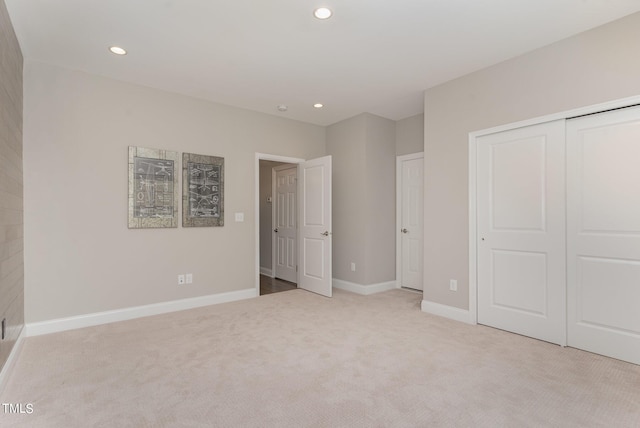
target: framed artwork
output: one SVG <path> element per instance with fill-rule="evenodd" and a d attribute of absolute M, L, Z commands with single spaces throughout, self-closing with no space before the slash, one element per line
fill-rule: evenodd
<path fill-rule="evenodd" d="M 147 228 L 177 228 L 178 204 L 178 177 L 176 171 L 179 159 L 177 152 L 163 150 L 129 146 L 128 169 L 129 169 L 128 192 L 128 227 L 132 229 Z"/>
<path fill-rule="evenodd" d="M 182 222 L 183 227 L 205 227 L 224 226 L 224 158 L 197 154 L 183 153 L 182 171 L 183 175 L 183 185 L 182 208 L 183 213 Z"/>

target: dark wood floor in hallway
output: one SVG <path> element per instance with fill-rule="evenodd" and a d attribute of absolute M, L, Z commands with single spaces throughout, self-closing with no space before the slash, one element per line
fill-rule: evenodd
<path fill-rule="evenodd" d="M 297 289 L 297 285 L 291 282 L 275 278 L 271 278 L 264 275 L 260 275 L 260 295 L 264 295 L 269 294 Z"/>

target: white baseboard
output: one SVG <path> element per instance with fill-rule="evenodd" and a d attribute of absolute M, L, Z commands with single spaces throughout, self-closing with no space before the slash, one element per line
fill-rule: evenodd
<path fill-rule="evenodd" d="M 369 295 L 397 288 L 397 284 L 395 280 L 387 282 L 368 285 L 364 285 L 341 280 L 333 278 L 332 282 L 332 286 L 336 288 L 362 295 Z"/>
<path fill-rule="evenodd" d="M 257 297 L 259 292 L 254 288 L 243 290 L 184 299 L 147 305 L 102 312 L 32 323 L 26 324 L 26 335 L 29 337 L 87 327 L 155 315 L 223 303 Z"/>
<path fill-rule="evenodd" d="M 11 352 L 0 373 L 0 394 L 2 393 L 8 381 L 10 374 L 13 370 L 14 367 L 22 348 L 23 340 L 26 335 L 26 329 L 27 328 L 23 327 L 13 347 Z"/>
<path fill-rule="evenodd" d="M 424 312 L 443 317 L 466 323 L 471 324 L 475 324 L 471 319 L 470 312 L 466 310 L 437 303 L 425 300 L 422 300 L 421 306 L 421 310 Z"/>
<path fill-rule="evenodd" d="M 262 274 L 271 278 L 275 277 L 274 276 L 272 269 L 270 269 L 260 266 L 260 274 Z"/>

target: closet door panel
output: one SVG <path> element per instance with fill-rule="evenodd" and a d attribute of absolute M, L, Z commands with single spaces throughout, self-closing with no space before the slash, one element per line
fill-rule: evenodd
<path fill-rule="evenodd" d="M 563 345 L 566 339 L 565 320 L 565 193 L 564 120 L 482 136 L 478 140 L 477 181 L 478 322 L 487 325 Z"/>
<path fill-rule="evenodd" d="M 634 107 L 567 121 L 567 148 L 568 170 L 567 215 L 568 345 L 639 364 L 640 364 L 640 108 Z"/>

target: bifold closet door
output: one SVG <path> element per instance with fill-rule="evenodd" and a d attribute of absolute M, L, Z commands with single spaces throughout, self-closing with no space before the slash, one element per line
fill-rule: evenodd
<path fill-rule="evenodd" d="M 633 107 L 567 121 L 567 191 L 567 236 L 568 342 L 570 346 L 640 364 L 640 108 Z"/>
<path fill-rule="evenodd" d="M 566 344 L 565 207 L 565 120 L 561 120 L 478 137 L 477 145 L 477 232 L 478 322 L 487 325 L 558 344 Z"/>

